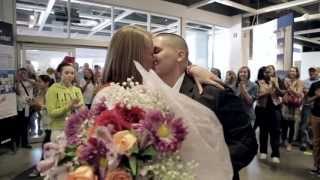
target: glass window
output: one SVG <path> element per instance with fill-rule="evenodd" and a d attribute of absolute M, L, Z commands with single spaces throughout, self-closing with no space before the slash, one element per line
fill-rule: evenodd
<path fill-rule="evenodd" d="M 226 79 L 225 78 L 226 71 L 230 70 L 230 55 L 231 45 L 230 34 L 230 30 L 226 28 L 215 26 L 214 37 L 214 46 L 213 50 L 214 52 L 214 56 L 213 67 L 220 69 L 222 77 L 222 79 Z"/>
<path fill-rule="evenodd" d="M 160 15 L 156 15 L 152 14 L 151 17 L 151 32 L 155 34 L 160 33 L 171 33 L 180 34 L 180 30 L 179 32 L 180 26 L 180 20 L 176 18 L 172 17 L 169 17 Z"/>
<path fill-rule="evenodd" d="M 62 51 L 45 49 L 40 49 L 34 48 L 36 49 L 29 49 L 25 50 L 25 57 L 23 60 L 23 64 L 27 61 L 31 62 L 37 74 L 46 74 L 46 70 L 49 68 L 51 68 L 56 69 L 59 64 L 63 59 L 64 57 L 69 55 L 70 53 L 66 51 Z"/>
<path fill-rule="evenodd" d="M 173 33 L 180 34 L 180 19 L 175 17 L 167 16 L 156 14 L 150 14 L 146 12 L 119 7 L 113 7 L 108 5 L 78 0 L 74 0 L 70 1 L 70 7 L 68 5 L 69 1 L 65 0 L 17 0 L 16 13 L 17 11 L 17 31 L 19 35 L 43 36 L 52 37 L 56 37 L 78 39 L 87 39 L 101 41 L 110 40 L 112 33 L 124 26 L 129 25 L 136 25 L 146 30 L 150 29 L 152 33 L 168 32 Z M 150 17 L 150 21 L 148 21 L 148 16 Z M 114 17 L 112 25 L 112 17 Z M 69 7 L 71 12 L 68 12 Z"/>
<path fill-rule="evenodd" d="M 43 0 L 16 0 L 17 16 L 17 20 L 16 18 L 17 26 L 17 30 L 18 34 L 38 36 L 59 37 L 67 37 L 68 35 L 67 26 L 68 22 L 67 5 L 67 1 Z"/>
<path fill-rule="evenodd" d="M 83 63 L 88 63 L 90 68 L 92 68 L 93 69 L 95 65 L 100 65 L 98 66 L 103 67 L 105 63 L 107 51 L 106 49 L 85 48 L 84 48 L 76 48 L 75 51 L 76 57 L 75 55 L 76 61 L 79 64 L 80 68 L 85 64 Z"/>
<path fill-rule="evenodd" d="M 70 38 L 77 39 L 90 39 L 95 40 L 104 41 L 109 39 L 111 35 L 110 27 L 111 23 L 111 7 L 103 5 L 88 3 L 80 1 L 71 1 L 71 8 L 70 13 L 71 11 L 70 32 Z"/>
<path fill-rule="evenodd" d="M 147 30 L 147 13 L 139 12 L 128 9 L 122 8 L 115 8 L 114 14 L 114 31 L 116 31 L 124 26 L 129 25 L 135 25 Z"/>
<path fill-rule="evenodd" d="M 206 68 L 208 68 L 212 67 L 213 55 L 213 26 L 200 24 L 191 22 L 187 22 L 186 27 L 186 36 L 185 38 L 189 48 L 189 60 L 194 64 L 196 64 Z"/>
<path fill-rule="evenodd" d="M 133 12 L 131 13 L 125 17 L 120 20 L 119 21 L 119 22 L 126 23 L 127 25 L 131 24 L 129 25 L 135 25 L 140 27 L 146 30 L 147 30 L 147 19 L 148 15 L 146 13 L 138 12 Z"/>

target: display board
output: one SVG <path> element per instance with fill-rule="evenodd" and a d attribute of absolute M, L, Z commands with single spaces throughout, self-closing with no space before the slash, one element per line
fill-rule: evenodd
<path fill-rule="evenodd" d="M 17 109 L 15 87 L 14 79 L 16 71 L 15 70 L 15 52 L 13 40 L 13 29 L 11 24 L 4 22 L 0 22 L 0 120 L 13 116 L 17 115 Z"/>

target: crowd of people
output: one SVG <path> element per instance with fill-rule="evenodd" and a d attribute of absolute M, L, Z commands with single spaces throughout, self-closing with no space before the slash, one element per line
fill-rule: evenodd
<path fill-rule="evenodd" d="M 268 141 L 270 137 L 271 153 L 272 162 L 276 163 L 280 163 L 280 153 L 279 148 L 284 147 L 288 152 L 292 151 L 293 145 L 298 146 L 302 152 L 308 149 L 314 149 L 315 167 L 317 173 L 319 170 L 318 164 L 319 159 L 318 148 L 319 144 L 318 139 L 318 129 L 317 124 L 319 105 L 319 92 L 318 88 L 320 79 L 319 71 L 315 66 L 308 69 L 309 75 L 309 79 L 301 80 L 298 67 L 291 67 L 288 71 L 286 77 L 282 79 L 278 77 L 274 66 L 270 65 L 259 68 L 258 76 L 255 82 L 250 81 L 250 69 L 246 66 L 240 68 L 237 74 L 233 71 L 227 71 L 225 80 L 225 84 L 231 87 L 237 95 L 241 97 L 246 105 L 246 109 L 251 118 L 252 124 L 255 130 L 259 128 L 260 151 L 259 158 L 263 160 L 267 159 Z M 211 72 L 221 77 L 220 69 L 212 68 Z"/>
<path fill-rule="evenodd" d="M 188 48 L 182 37 L 170 34 L 160 34 L 152 39 L 150 35 L 138 28 L 126 27 L 120 30 L 114 35 L 110 45 L 105 68 L 96 65 L 92 68 L 86 62 L 79 71 L 79 66 L 73 57 L 65 57 L 56 69 L 49 68 L 46 75 L 36 75 L 30 66 L 21 68 L 17 71 L 16 82 L 16 89 L 18 100 L 18 113 L 19 127 L 16 134 L 16 143 L 24 148 L 31 148 L 28 139 L 30 132 L 34 132 L 34 122 L 30 119 L 37 119 L 45 135 L 44 144 L 63 131 L 65 119 L 69 114 L 81 108 L 90 108 L 96 93 L 108 83 L 125 81 L 129 77 L 134 77 L 137 81 L 142 82 L 142 78 L 134 67 L 133 60 L 141 60 L 140 63 L 147 69 L 153 69 L 165 83 L 208 107 L 217 114 L 225 133 L 226 144 L 228 145 L 234 170 L 234 180 L 239 179 L 238 171 L 249 164 L 256 152 L 256 143 L 254 130 L 259 129 L 259 141 L 260 149 L 259 158 L 263 160 L 268 158 L 268 140 L 270 136 L 271 154 L 271 162 L 280 163 L 280 147 L 284 146 L 287 151 L 292 151 L 292 145 L 297 143 L 302 151 L 313 147 L 315 160 L 313 172 L 320 174 L 320 113 L 320 90 L 319 71 L 313 67 L 309 68 L 310 77 L 306 80 L 301 80 L 298 68 L 292 66 L 288 72 L 287 77 L 283 79 L 279 78 L 273 65 L 261 67 L 258 72 L 258 76 L 254 82 L 250 81 L 250 69 L 246 66 L 241 67 L 237 73 L 233 71 L 227 71 L 224 83 L 222 83 L 220 69 L 212 68 L 212 74 L 202 69 L 200 74 L 196 70 L 189 72 L 190 62 L 188 68 Z M 185 85 L 185 75 L 197 79 L 200 75 L 200 83 L 213 85 L 219 88 L 215 89 L 209 89 L 204 85 L 203 96 L 193 95 Z M 225 99 L 219 100 L 206 98 L 211 96 Z M 208 76 L 215 82 L 207 82 Z M 35 171 L 31 176 L 37 176 L 39 172 Z M 238 123 L 233 120 L 243 118 Z M 135 41 L 131 45 L 126 41 Z M 178 50 L 172 52 L 169 47 Z M 246 123 L 246 119 L 250 122 L 248 127 Z M 168 61 L 178 62 L 176 65 Z M 313 138 L 309 135 L 313 131 Z M 221 86 L 224 90 L 219 90 Z M 310 129 L 308 123 L 312 125 Z M 239 106 L 235 108 L 230 106 Z"/>

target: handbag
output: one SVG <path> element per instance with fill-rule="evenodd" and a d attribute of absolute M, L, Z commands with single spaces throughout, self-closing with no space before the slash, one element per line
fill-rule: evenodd
<path fill-rule="evenodd" d="M 283 98 L 283 103 L 288 106 L 295 107 L 299 107 L 301 106 L 303 101 L 302 97 L 289 93 L 285 93 L 285 94 Z"/>

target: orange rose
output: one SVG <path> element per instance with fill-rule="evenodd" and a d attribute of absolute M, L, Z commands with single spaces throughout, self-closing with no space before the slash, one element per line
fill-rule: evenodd
<path fill-rule="evenodd" d="M 131 173 L 130 175 L 127 171 L 119 169 L 118 169 L 108 172 L 106 177 L 105 180 L 132 180 L 132 178 Z"/>
<path fill-rule="evenodd" d="M 127 153 L 130 149 L 132 149 L 137 141 L 137 138 L 131 133 L 127 130 L 123 131 L 120 131 L 113 135 L 113 141 L 118 152 L 123 154 Z"/>
<path fill-rule="evenodd" d="M 90 127 L 87 131 L 88 133 L 88 137 L 92 137 L 94 134 L 96 130 L 96 126 L 94 126 Z"/>
<path fill-rule="evenodd" d="M 92 168 L 88 166 L 81 166 L 79 167 L 74 171 L 68 174 L 68 180 L 97 180 L 97 177 L 95 176 Z"/>

